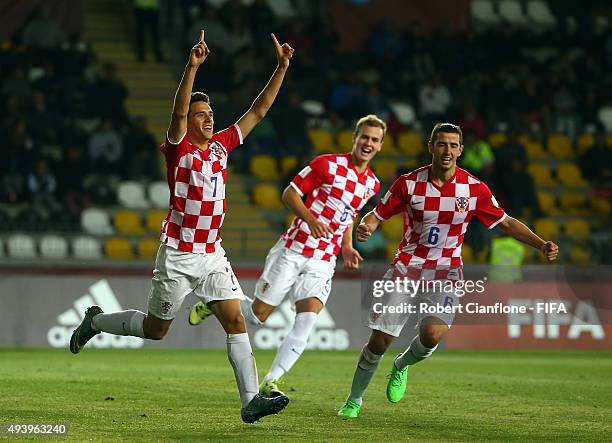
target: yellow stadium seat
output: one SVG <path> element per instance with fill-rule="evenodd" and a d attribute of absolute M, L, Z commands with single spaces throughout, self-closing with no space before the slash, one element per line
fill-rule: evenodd
<path fill-rule="evenodd" d="M 552 193 L 545 191 L 538 191 L 537 196 L 540 208 L 544 214 L 549 215 L 555 215 L 559 213 L 555 199 Z"/>
<path fill-rule="evenodd" d="M 145 223 L 146 229 L 150 232 L 155 233 L 159 233 L 163 221 L 166 217 L 169 211 L 159 210 L 154 209 L 148 211 L 145 218 Z"/>
<path fill-rule="evenodd" d="M 333 137 L 330 131 L 321 127 L 316 129 L 309 129 L 308 134 L 309 138 L 317 152 L 332 152 L 334 148 L 334 144 Z"/>
<path fill-rule="evenodd" d="M 595 141 L 594 136 L 595 135 L 589 134 L 582 134 L 577 137 L 576 145 L 578 154 L 582 154 L 587 151 L 593 146 Z"/>
<path fill-rule="evenodd" d="M 397 156 L 402 154 L 398 151 L 398 147 L 393 136 L 391 134 L 387 133 L 384 138 L 384 142 L 381 150 L 378 155 L 391 156 Z"/>
<path fill-rule="evenodd" d="M 403 167 L 409 169 L 407 170 L 411 171 L 418 168 L 421 165 L 418 160 L 413 159 L 405 161 L 402 165 Z"/>
<path fill-rule="evenodd" d="M 591 200 L 591 208 L 595 213 L 603 215 L 609 215 L 611 212 L 611 206 L 610 201 L 605 198 L 601 197 L 593 197 Z"/>
<path fill-rule="evenodd" d="M 576 192 L 564 192 L 560 197 L 560 205 L 563 212 L 568 215 L 584 215 L 588 212 L 586 209 L 586 197 L 584 193 Z"/>
<path fill-rule="evenodd" d="M 398 245 L 397 243 L 392 241 L 388 241 L 385 246 L 386 255 L 388 261 L 392 261 L 394 258 L 398 250 Z"/>
<path fill-rule="evenodd" d="M 353 130 L 348 129 L 340 130 L 337 136 L 337 144 L 340 152 L 344 152 L 350 150 L 352 146 L 353 142 Z"/>
<path fill-rule="evenodd" d="M 398 214 L 383 222 L 381 228 L 384 237 L 390 241 L 394 242 L 398 242 L 402 239 L 403 235 L 404 220 L 402 215 Z"/>
<path fill-rule="evenodd" d="M 273 156 L 269 155 L 262 154 L 253 156 L 250 161 L 250 173 L 257 178 L 261 180 L 280 180 L 280 175 L 277 168 L 277 160 Z"/>
<path fill-rule="evenodd" d="M 522 134 L 518 136 L 518 140 L 525 148 L 528 158 L 532 160 L 544 159 L 548 158 L 541 142 L 532 136 L 528 134 Z"/>
<path fill-rule="evenodd" d="M 550 166 L 546 164 L 538 163 L 530 163 L 528 166 L 528 172 L 533 178 L 537 187 L 554 187 L 558 184 L 556 182 L 552 177 L 552 172 Z"/>
<path fill-rule="evenodd" d="M 144 233 L 144 230 L 141 223 L 141 219 L 140 215 L 136 212 L 132 210 L 128 209 L 120 209 L 115 212 L 114 217 L 114 226 L 117 231 L 122 234 L 129 235 L 140 235 Z"/>
<path fill-rule="evenodd" d="M 280 192 L 277 186 L 269 184 L 257 184 L 254 189 L 254 200 L 256 205 L 266 208 L 282 208 L 283 206 L 280 196 Z"/>
<path fill-rule="evenodd" d="M 463 243 L 461 253 L 462 259 L 464 264 L 470 264 L 474 263 L 474 252 L 472 248 L 469 244 L 465 243 Z"/>
<path fill-rule="evenodd" d="M 146 238 L 140 240 L 137 245 L 137 249 L 138 257 L 144 259 L 154 259 L 156 256 L 159 248 L 160 242 L 156 239 Z"/>
<path fill-rule="evenodd" d="M 379 159 L 374 161 L 373 167 L 374 171 L 378 178 L 382 182 L 389 182 L 396 172 L 398 167 L 398 162 L 391 160 L 387 160 Z"/>
<path fill-rule="evenodd" d="M 559 234 L 559 226 L 555 220 L 551 218 L 540 218 L 535 221 L 534 226 L 535 232 L 541 237 L 547 240 L 553 240 L 558 238 Z"/>
<path fill-rule="evenodd" d="M 592 254 L 591 250 L 588 247 L 575 245 L 570 248 L 569 257 L 569 262 L 576 264 L 587 264 L 591 262 Z"/>
<path fill-rule="evenodd" d="M 503 144 L 507 142 L 507 135 L 504 133 L 498 132 L 494 132 L 496 133 L 491 133 L 489 136 L 489 144 L 494 148 Z"/>
<path fill-rule="evenodd" d="M 423 136 L 419 133 L 415 132 L 401 132 L 398 137 L 398 143 L 397 143 L 399 150 L 408 155 L 417 157 L 424 153 L 425 151 L 423 140 Z"/>
<path fill-rule="evenodd" d="M 563 184 L 567 186 L 574 187 L 579 187 L 584 188 L 588 187 L 588 183 L 583 179 L 582 174 L 580 170 L 575 164 L 571 163 L 562 163 L 557 166 L 557 179 Z"/>
<path fill-rule="evenodd" d="M 575 156 L 572 146 L 572 141 L 568 136 L 561 134 L 551 134 L 548 138 L 548 151 L 556 158 L 562 160 L 566 160 L 573 159 Z"/>
<path fill-rule="evenodd" d="M 577 218 L 569 219 L 564 223 L 564 230 L 566 235 L 573 240 L 581 242 L 589 239 L 590 231 L 590 226 L 588 222 L 583 219 Z"/>
<path fill-rule="evenodd" d="M 533 248 L 529 247 L 524 248 L 523 263 L 533 263 L 535 260 L 536 255 L 537 251 Z"/>
<path fill-rule="evenodd" d="M 131 244 L 128 239 L 117 238 L 113 238 L 105 241 L 104 246 L 105 252 L 107 257 L 113 259 L 130 259 L 134 258 L 134 252 Z"/>
<path fill-rule="evenodd" d="M 298 165 L 298 158 L 295 156 L 286 156 L 288 157 L 283 157 L 281 163 L 282 175 L 286 177 L 290 173 L 295 170 Z"/>

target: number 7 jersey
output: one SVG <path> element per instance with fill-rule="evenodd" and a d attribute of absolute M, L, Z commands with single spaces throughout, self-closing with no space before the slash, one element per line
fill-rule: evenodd
<path fill-rule="evenodd" d="M 301 219 L 296 217 L 289 228 L 281 237 L 285 242 L 285 247 L 309 257 L 334 263 L 341 247 L 342 238 L 347 228 L 353 224 L 354 218 L 367 202 L 371 198 L 377 193 L 380 187 L 380 183 L 368 165 L 361 174 L 356 170 L 352 163 L 350 154 L 325 154 L 317 157 L 296 176 L 290 184 L 303 198 L 306 194 L 305 205 L 315 217 L 319 221 L 329 226 L 333 232 L 333 238 L 314 238 L 307 223 Z"/>
<path fill-rule="evenodd" d="M 162 243 L 181 251 L 197 253 L 214 253 L 221 244 L 220 233 L 226 211 L 225 188 L 227 173 L 227 159 L 230 152 L 242 143 L 242 135 L 239 128 L 236 124 L 212 135 L 208 143 L 208 148 L 205 152 L 194 145 L 185 136 L 175 145 L 167 139 L 160 149 L 165 156 L 167 169 L 167 179 L 170 192 L 169 212 L 162 224 L 160 239 Z"/>
<path fill-rule="evenodd" d="M 419 269 L 430 268 L 442 270 L 462 266 L 461 249 L 465 233 L 470 220 L 474 215 L 490 230 L 504 220 L 506 215 L 493 196 L 487 185 L 463 169 L 456 167 L 456 173 L 441 188 L 433 183 L 430 176 L 431 164 L 399 177 L 393 184 L 374 210 L 375 216 L 383 221 L 399 213 L 404 213 L 404 234 L 393 263 Z"/>

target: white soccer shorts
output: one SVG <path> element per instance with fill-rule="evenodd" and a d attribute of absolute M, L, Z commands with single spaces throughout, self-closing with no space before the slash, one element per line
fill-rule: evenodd
<path fill-rule="evenodd" d="M 453 322 L 455 314 L 453 308 L 459 305 L 459 297 L 453 292 L 438 292 L 420 291 L 413 297 L 404 293 L 393 292 L 380 298 L 374 298 L 368 314 L 368 327 L 385 333 L 398 338 L 407 322 L 410 328 L 418 329 L 423 319 L 430 317 L 435 317 L 441 320 L 450 328 Z M 390 279 L 395 268 L 391 268 L 382 279 Z M 407 312 L 409 305 L 413 306 L 414 312 Z"/>
<path fill-rule="evenodd" d="M 331 281 L 335 270 L 334 265 L 330 262 L 305 256 L 284 246 L 285 242 L 281 238 L 269 252 L 266 258 L 263 272 L 256 285 L 255 296 L 268 305 L 275 306 L 280 305 L 284 298 L 288 295 L 293 304 L 301 300 L 314 297 L 318 299 L 325 305 L 330 294 L 331 288 Z"/>
<path fill-rule="evenodd" d="M 227 258 L 224 250 L 221 246 L 213 254 L 195 253 L 179 251 L 164 244 L 161 244 L 157 254 L 153 279 L 148 304 L 148 311 L 160 319 L 170 320 L 175 318 L 186 296 L 192 293 L 206 303 L 213 301 L 245 298 L 244 294 Z"/>

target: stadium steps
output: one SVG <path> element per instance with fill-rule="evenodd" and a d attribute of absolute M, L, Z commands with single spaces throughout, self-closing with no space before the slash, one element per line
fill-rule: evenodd
<path fill-rule="evenodd" d="M 86 2 L 84 22 L 84 33 L 85 37 L 100 60 L 114 63 L 117 67 L 117 75 L 122 80 L 129 92 L 126 102 L 126 107 L 130 115 L 142 115 L 146 117 L 151 131 L 159 142 L 164 140 L 170 114 L 172 100 L 176 87 L 177 81 L 170 66 L 166 64 L 149 61 L 145 63 L 136 60 L 132 27 L 131 11 L 125 2 L 114 0 L 108 0 L 97 2 Z"/>

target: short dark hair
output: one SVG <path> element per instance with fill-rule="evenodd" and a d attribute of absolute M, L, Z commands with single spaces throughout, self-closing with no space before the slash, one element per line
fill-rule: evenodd
<path fill-rule="evenodd" d="M 460 141 L 460 145 L 463 145 L 463 134 L 460 126 L 450 123 L 440 122 L 435 124 L 431 133 L 429 141 L 433 144 L 437 137 L 440 132 L 449 133 L 454 133 L 459 134 Z"/>
<path fill-rule="evenodd" d="M 192 92 L 191 94 L 190 101 L 189 105 L 190 105 L 196 102 L 202 101 L 206 103 L 210 104 L 210 99 L 208 95 L 202 92 Z"/>

